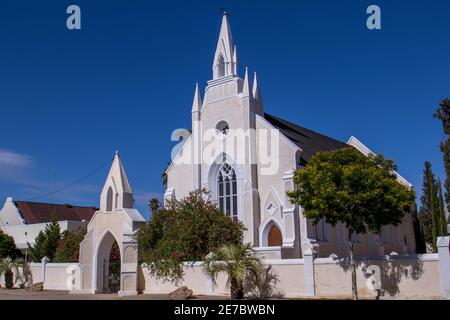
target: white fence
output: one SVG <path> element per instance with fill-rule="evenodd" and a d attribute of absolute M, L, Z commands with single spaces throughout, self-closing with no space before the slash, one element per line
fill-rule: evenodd
<path fill-rule="evenodd" d="M 412 297 L 450 297 L 450 260 L 449 237 L 443 237 L 438 240 L 439 254 L 385 256 L 374 258 L 357 258 L 357 276 L 358 292 L 361 297 L 374 297 L 381 293 L 385 296 Z M 271 265 L 273 271 L 278 277 L 277 290 L 286 297 L 319 296 L 335 297 L 351 296 L 351 271 L 347 260 L 327 258 L 310 259 L 307 255 L 302 259 L 288 259 L 264 260 L 265 265 Z M 74 290 L 80 288 L 80 271 L 77 263 L 47 263 L 44 259 L 42 263 L 34 263 L 30 265 L 34 282 L 44 282 L 44 289 L 65 290 Z M 185 273 L 183 279 L 178 285 L 185 285 L 192 289 L 196 295 L 225 295 L 230 292 L 226 286 L 226 274 L 220 275 L 215 287 L 203 271 L 202 264 L 198 262 L 193 264 L 185 264 L 184 269 Z M 147 268 L 139 268 L 138 291 L 149 294 L 156 293 L 168 293 L 177 288 L 173 283 L 159 281 L 151 277 Z M 0 282 L 3 286 L 4 277 Z"/>

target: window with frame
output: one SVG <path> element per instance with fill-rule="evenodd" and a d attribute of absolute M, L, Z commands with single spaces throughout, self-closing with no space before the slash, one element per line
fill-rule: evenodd
<path fill-rule="evenodd" d="M 238 218 L 237 189 L 237 181 L 235 172 L 233 168 L 226 162 L 222 167 L 218 175 L 218 196 L 219 208 L 235 220 L 239 219 Z"/>

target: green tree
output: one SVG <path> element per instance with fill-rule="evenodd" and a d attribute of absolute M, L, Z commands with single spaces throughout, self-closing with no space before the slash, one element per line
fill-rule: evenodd
<path fill-rule="evenodd" d="M 44 232 L 41 230 L 38 234 L 36 238 L 33 246 L 28 243 L 28 247 L 29 253 L 33 262 L 40 262 L 45 255 L 45 247 L 44 249 L 46 239 L 45 236 Z"/>
<path fill-rule="evenodd" d="M 64 263 L 73 262 L 79 262 L 79 250 L 81 241 L 83 241 L 86 231 L 80 228 L 78 231 L 74 232 L 67 230 L 64 232 L 62 237 L 58 244 L 54 257 L 54 262 Z"/>
<path fill-rule="evenodd" d="M 55 255 L 58 244 L 61 238 L 61 233 L 59 224 L 55 216 L 53 216 L 51 222 L 46 225 L 44 231 L 40 231 L 38 235 L 35 240 L 35 244 L 32 246 L 28 244 L 30 252 L 33 262 L 39 262 L 45 257 L 50 258 L 48 259 L 53 260 Z"/>
<path fill-rule="evenodd" d="M 436 219 L 437 231 L 437 235 L 440 236 L 446 236 L 447 234 L 447 226 L 445 212 L 445 208 L 443 194 L 442 185 L 440 179 L 438 181 L 438 209 Z"/>
<path fill-rule="evenodd" d="M 431 162 L 426 161 L 424 165 L 425 167 L 423 175 L 423 183 L 421 201 L 421 207 L 419 216 L 427 245 L 432 248 L 433 252 L 437 252 L 436 241 L 437 237 L 443 235 L 444 230 L 443 226 L 445 218 L 445 214 L 443 211 L 443 206 L 442 193 L 439 182 L 437 181 L 433 172 Z"/>
<path fill-rule="evenodd" d="M 441 101 L 438 109 L 434 115 L 435 118 L 441 120 L 445 137 L 445 139 L 441 142 L 440 147 L 443 157 L 446 175 L 445 186 L 445 202 L 448 210 L 450 211 L 450 101 L 447 97 Z"/>
<path fill-rule="evenodd" d="M 15 244 L 14 238 L 5 233 L 0 229 L 0 259 L 4 259 L 10 257 L 11 259 L 15 259 L 21 256 L 20 250 L 18 250 Z"/>
<path fill-rule="evenodd" d="M 225 272 L 227 276 L 227 287 L 230 288 L 230 295 L 231 299 L 244 299 L 244 284 L 249 278 L 254 279 L 255 283 L 261 282 L 261 277 L 264 271 L 260 258 L 258 256 L 252 248 L 250 244 L 228 244 L 222 246 L 215 251 L 208 254 L 205 259 L 203 266 L 204 270 L 209 276 L 215 285 L 218 276 L 220 273 Z"/>
<path fill-rule="evenodd" d="M 421 223 L 417 210 L 417 205 L 415 201 L 414 200 L 411 206 L 411 212 L 413 224 L 415 238 L 416 248 L 416 253 L 420 254 L 421 253 L 426 253 L 426 243 Z"/>
<path fill-rule="evenodd" d="M 153 215 L 149 221 L 140 227 L 135 236 L 139 246 L 139 258 L 149 269 L 151 275 L 160 279 L 176 282 L 182 277 L 183 273 L 182 263 L 189 261 L 200 261 L 210 252 L 227 243 L 239 244 L 242 239 L 243 225 L 239 222 L 235 222 L 218 209 L 214 203 L 203 199 L 203 191 L 195 191 L 182 200 L 174 199 L 168 202 L 166 206 Z"/>
<path fill-rule="evenodd" d="M 382 226 L 391 224 L 396 225 L 400 224 L 415 197 L 415 192 L 399 183 L 396 176 L 393 172 L 396 168 L 392 161 L 384 159 L 382 155 L 374 156 L 365 156 L 353 148 L 344 148 L 334 151 L 317 153 L 303 169 L 295 172 L 294 180 L 296 184 L 296 189 L 289 193 L 291 200 L 304 208 L 304 216 L 316 223 L 322 219 L 334 226 L 338 223 L 342 223 L 347 227 L 350 253 L 350 262 L 352 273 L 352 294 L 354 299 L 358 299 L 356 281 L 356 265 L 354 255 L 354 248 L 351 234 L 369 232 L 380 233 Z"/>

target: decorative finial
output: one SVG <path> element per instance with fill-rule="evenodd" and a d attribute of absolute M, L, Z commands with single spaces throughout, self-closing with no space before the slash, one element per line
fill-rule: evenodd
<path fill-rule="evenodd" d="M 115 154 L 118 156 L 120 156 L 118 149 L 117 151 L 116 149 Z"/>
<path fill-rule="evenodd" d="M 222 11 L 224 16 L 229 16 L 230 15 L 230 11 L 229 13 L 228 8 L 222 7 L 221 10 Z"/>

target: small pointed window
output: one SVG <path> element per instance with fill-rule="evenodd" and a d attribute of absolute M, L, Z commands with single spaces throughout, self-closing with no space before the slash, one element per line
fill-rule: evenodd
<path fill-rule="evenodd" d="M 222 55 L 220 55 L 217 62 L 217 73 L 218 77 L 222 77 L 225 76 L 225 64 L 224 59 Z"/>
<path fill-rule="evenodd" d="M 110 186 L 107 192 L 106 207 L 106 211 L 112 211 L 113 205 L 113 192 L 111 187 Z"/>

